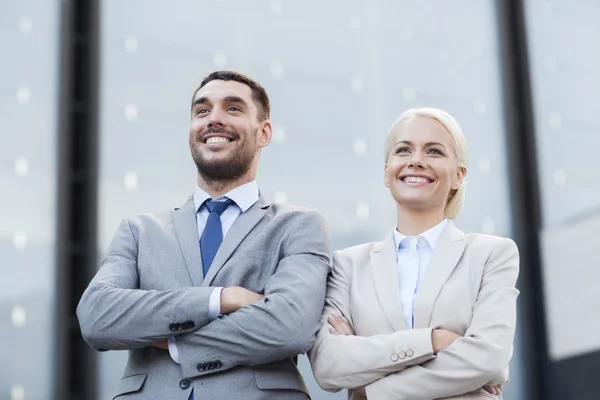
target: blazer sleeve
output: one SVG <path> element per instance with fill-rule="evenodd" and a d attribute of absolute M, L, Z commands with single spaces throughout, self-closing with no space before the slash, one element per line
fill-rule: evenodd
<path fill-rule="evenodd" d="M 114 237 L 99 270 L 83 294 L 77 308 L 77 314 L 83 338 L 97 351 L 115 350 L 128 350 L 145 347 L 159 341 L 166 340 L 174 335 L 192 331 L 210 322 L 209 309 L 209 300 L 213 287 L 192 287 L 167 291 L 145 290 L 139 289 L 138 260 L 138 244 L 137 229 L 132 229 L 128 220 L 123 220 Z"/>
<path fill-rule="evenodd" d="M 511 239 L 501 239 L 496 245 L 484 268 L 482 280 L 473 312 L 473 319 L 463 338 L 459 339 L 438 354 L 435 359 L 421 366 L 414 366 L 401 372 L 392 374 L 366 386 L 367 397 L 372 399 L 387 398 L 414 400 L 426 400 L 464 394 L 475 390 L 489 383 L 495 384 L 504 382 L 508 365 L 512 354 L 512 347 L 516 323 L 516 303 L 519 292 L 515 287 L 519 271 L 519 258 L 517 246 Z"/>
<path fill-rule="evenodd" d="M 329 332 L 328 316 L 334 312 L 345 317 L 352 325 L 351 298 L 350 286 L 352 260 L 346 259 L 337 252 L 333 255 L 333 268 L 328 280 L 326 303 L 321 319 L 322 326 L 318 333 L 315 345 L 309 353 L 313 373 L 317 382 L 322 389 L 335 392 L 346 388 L 350 389 L 363 386 L 394 372 L 400 371 L 410 366 L 425 362 L 433 357 L 431 328 L 399 331 L 391 334 L 379 334 L 368 337 L 334 335 Z M 413 352 L 412 356 L 401 359 L 393 356 L 410 348 Z"/>
<path fill-rule="evenodd" d="M 188 378 L 221 372 L 242 365 L 248 366 L 265 364 L 307 352 L 313 344 L 324 302 L 327 276 L 330 270 L 329 263 L 329 235 L 323 217 L 316 212 L 310 211 L 299 216 L 283 234 L 288 236 L 285 240 L 276 272 L 270 277 L 265 287 L 263 300 L 242 308 L 230 314 L 221 316 L 197 331 L 179 336 L 177 340 L 182 376 Z"/>

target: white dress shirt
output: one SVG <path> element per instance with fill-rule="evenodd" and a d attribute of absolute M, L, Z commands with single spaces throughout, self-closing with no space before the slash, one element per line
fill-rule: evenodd
<path fill-rule="evenodd" d="M 447 224 L 447 219 L 445 219 L 439 224 L 417 236 L 406 236 L 399 232 L 397 228 L 393 231 L 396 245 L 399 293 L 407 328 L 414 329 L 414 301 L 427 268 L 429 265 L 436 245 Z"/>
<path fill-rule="evenodd" d="M 242 213 L 247 211 L 259 199 L 258 189 L 256 181 L 252 181 L 236 188 L 214 200 L 228 198 L 236 203 L 227 208 L 220 216 L 222 227 L 223 240 L 235 221 Z M 198 238 L 202 236 L 209 213 L 203 202 L 213 198 L 198 186 L 196 186 L 193 196 L 194 205 L 195 207 L 198 232 Z M 209 317 L 213 319 L 219 315 L 221 307 L 220 298 L 222 287 L 216 287 L 211 293 L 209 304 Z M 168 340 L 169 353 L 175 362 L 179 363 L 179 355 L 174 336 Z M 197 268 L 202 268 L 199 264 Z"/>

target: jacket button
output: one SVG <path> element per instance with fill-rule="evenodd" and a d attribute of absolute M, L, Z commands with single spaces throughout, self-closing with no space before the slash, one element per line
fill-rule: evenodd
<path fill-rule="evenodd" d="M 215 364 L 215 368 L 220 369 L 222 366 L 222 364 L 220 360 L 217 360 Z"/>
<path fill-rule="evenodd" d="M 190 381 L 188 379 L 184 379 L 180 381 L 180 388 L 184 390 L 189 388 L 190 384 Z"/>
<path fill-rule="evenodd" d="M 205 370 L 206 365 L 205 363 L 201 363 L 197 365 L 197 368 L 199 372 L 204 372 Z"/>
<path fill-rule="evenodd" d="M 179 324 L 173 323 L 169 325 L 169 329 L 172 331 L 177 331 L 177 325 Z"/>
<path fill-rule="evenodd" d="M 406 353 L 404 351 L 400 351 L 398 354 L 398 357 L 401 359 L 405 359 L 406 357 Z"/>
<path fill-rule="evenodd" d="M 399 358 L 398 354 L 394 353 L 393 352 L 390 358 L 391 358 L 391 361 L 396 362 L 397 362 Z"/>
<path fill-rule="evenodd" d="M 195 327 L 195 323 L 192 321 L 186 321 L 184 325 L 184 329 L 193 329 Z"/>
<path fill-rule="evenodd" d="M 408 349 L 410 350 L 407 350 L 406 354 L 408 357 L 412 357 L 414 355 L 414 351 L 412 349 Z"/>

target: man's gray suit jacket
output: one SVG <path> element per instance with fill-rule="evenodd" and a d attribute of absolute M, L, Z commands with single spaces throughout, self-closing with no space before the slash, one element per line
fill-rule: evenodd
<path fill-rule="evenodd" d="M 129 350 L 129 359 L 115 396 L 119 399 L 187 399 L 193 389 L 196 399 L 306 399 L 309 393 L 293 360 L 294 356 L 308 351 L 314 342 L 324 304 L 326 281 L 329 270 L 329 236 L 324 220 L 317 212 L 286 204 L 270 204 L 261 196 L 253 206 L 240 215 L 228 232 L 205 279 L 203 275 L 194 203 L 191 197 L 182 207 L 163 213 L 142 215 L 122 220 L 99 270 L 80 300 L 77 313 L 84 339 L 97 351 Z M 260 302 L 211 320 L 208 313 L 209 299 L 213 287 L 241 286 L 265 296 Z M 174 363 L 168 351 L 151 346 L 156 342 L 175 337 L 181 364 Z"/>

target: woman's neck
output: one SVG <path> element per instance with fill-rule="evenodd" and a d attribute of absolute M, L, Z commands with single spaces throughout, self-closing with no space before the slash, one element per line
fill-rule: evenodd
<path fill-rule="evenodd" d="M 443 210 L 422 210 L 424 211 L 406 210 L 398 205 L 397 210 L 397 230 L 404 235 L 409 236 L 417 236 L 430 229 L 442 222 L 445 217 Z"/>

